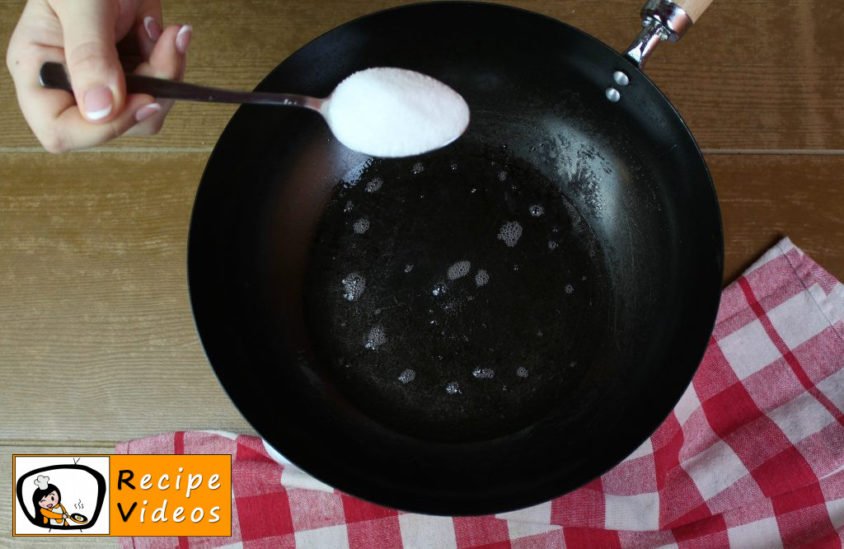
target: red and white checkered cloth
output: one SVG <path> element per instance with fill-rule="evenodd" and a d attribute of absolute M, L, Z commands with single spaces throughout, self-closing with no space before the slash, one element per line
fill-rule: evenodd
<path fill-rule="evenodd" d="M 122 538 L 123 547 L 236 547 L 391 548 L 395 547 L 472 548 L 655 547 L 770 547 L 793 546 L 841 547 L 844 540 L 844 287 L 785 238 L 723 292 L 717 323 L 701 367 L 676 408 L 649 440 L 617 467 L 581 489 L 535 507 L 500 515 L 465 518 L 436 517 L 405 513 L 364 502 L 320 483 L 290 464 L 274 461 L 259 438 L 215 432 L 173 433 L 119 444 L 117 453 L 231 453 L 233 457 L 233 536 L 229 538 Z"/>

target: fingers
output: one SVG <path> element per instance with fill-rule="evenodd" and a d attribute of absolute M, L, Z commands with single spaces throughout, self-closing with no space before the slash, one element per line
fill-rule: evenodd
<path fill-rule="evenodd" d="M 180 26 L 176 25 L 169 27 L 163 31 L 147 62 L 143 63 L 136 69 L 134 73 L 160 78 L 180 80 L 184 74 L 186 63 L 186 53 L 192 33 L 190 26 L 186 25 Z M 127 132 L 128 136 L 149 135 L 159 132 L 164 120 L 173 103 L 171 100 L 160 100 L 157 104 L 160 108 L 152 108 L 137 112 L 138 124 Z"/>
<path fill-rule="evenodd" d="M 13 78 L 21 111 L 38 139 L 47 150 L 55 153 L 99 145 L 121 135 L 149 135 L 158 131 L 171 104 L 142 94 L 126 95 L 125 83 L 113 41 L 115 37 L 114 22 L 108 23 L 110 17 L 119 17 L 117 33 L 125 33 L 127 28 L 137 41 L 143 62 L 137 68 L 138 73 L 165 78 L 180 79 L 185 69 L 185 51 L 190 40 L 190 26 L 173 26 L 163 30 L 156 26 L 161 22 L 160 0 L 138 0 L 137 12 L 114 14 L 110 12 L 118 3 L 105 0 L 29 0 L 10 40 L 6 61 Z M 68 66 L 75 94 L 41 88 L 37 74 L 42 64 L 48 61 L 63 63 Z M 97 98 L 102 89 L 106 88 L 108 92 Z"/>
<path fill-rule="evenodd" d="M 7 65 L 15 85 L 18 102 L 25 119 L 41 143 L 49 150 L 57 150 L 61 148 L 50 130 L 49 120 L 68 107 L 74 104 L 73 97 L 62 91 L 42 89 L 38 83 L 38 72 L 42 63 L 47 61 L 64 62 L 61 38 L 61 29 L 50 7 L 44 2 L 28 2 L 12 35 L 7 52 Z"/>
<path fill-rule="evenodd" d="M 136 113 L 147 105 L 153 102 L 153 98 L 146 95 L 133 95 L 128 98 L 124 110 L 107 122 L 97 124 L 93 124 L 85 118 L 67 93 L 54 90 L 39 90 L 45 93 L 62 94 L 69 104 L 62 110 L 55 112 L 43 108 L 45 101 L 38 105 L 25 111 L 26 118 L 41 143 L 49 152 L 58 153 L 100 145 L 123 134 L 136 123 Z M 62 98 L 55 98 L 54 104 L 58 106 Z"/>
<path fill-rule="evenodd" d="M 31 9 L 25 12 L 13 35 L 7 54 L 7 63 L 14 80 L 18 101 L 24 117 L 38 139 L 46 150 L 56 153 L 97 145 L 122 133 L 134 124 L 134 112 L 154 100 L 150 97 L 143 95 L 134 96 L 125 110 L 105 122 L 94 124 L 83 117 L 71 94 L 58 90 L 45 89 L 40 86 L 38 72 L 43 63 L 49 61 L 61 63 L 65 61 L 60 32 L 45 36 L 44 29 L 58 22 L 51 22 L 55 17 L 50 10 Z"/>
<path fill-rule="evenodd" d="M 106 0 L 53 0 L 51 4 L 61 24 L 67 66 L 77 104 L 87 120 L 93 122 L 107 122 L 121 112 L 125 98 L 125 83 L 116 47 L 115 24 L 118 16 L 116 3 Z"/>
<path fill-rule="evenodd" d="M 149 59 L 163 32 L 162 26 L 163 24 L 161 4 L 160 0 L 142 0 L 138 8 L 136 31 L 137 40 L 142 58 Z"/>

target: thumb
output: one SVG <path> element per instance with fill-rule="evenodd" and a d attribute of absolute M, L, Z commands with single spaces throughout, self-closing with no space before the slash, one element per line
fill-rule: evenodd
<path fill-rule="evenodd" d="M 77 104 L 88 121 L 107 121 L 120 111 L 125 100 L 125 82 L 116 47 L 115 33 L 116 3 L 106 0 L 57 0 L 51 3 L 62 26 L 66 61 Z"/>

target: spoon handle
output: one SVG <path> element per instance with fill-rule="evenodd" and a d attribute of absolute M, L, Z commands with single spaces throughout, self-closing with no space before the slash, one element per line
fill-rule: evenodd
<path fill-rule="evenodd" d="M 319 111 L 324 100 L 304 95 L 260 92 L 245 92 L 221 89 L 133 74 L 126 74 L 127 92 L 148 94 L 160 99 L 174 99 L 207 102 L 301 107 Z M 63 65 L 55 62 L 47 62 L 42 65 L 40 72 L 40 82 L 43 87 L 51 89 L 58 89 L 73 93 L 70 81 Z"/>

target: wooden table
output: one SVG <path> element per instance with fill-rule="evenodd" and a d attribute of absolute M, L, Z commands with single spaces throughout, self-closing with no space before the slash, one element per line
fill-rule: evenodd
<path fill-rule="evenodd" d="M 91 151 L 54 156 L 39 148 L 18 110 L 10 80 L 5 71 L 0 78 L 0 351 L 0 512 L 1 536 L 8 536 L 11 452 L 109 452 L 117 441 L 166 431 L 209 428 L 253 432 L 223 392 L 205 358 L 192 321 L 186 284 L 186 238 L 193 196 L 211 149 L 235 108 L 192 104 L 176 105 L 159 137 L 122 139 Z M 844 44 L 844 5 L 838 0 L 749 0 L 730 2 L 719 0 L 678 45 L 662 44 L 646 69 L 686 119 L 707 157 L 724 213 L 727 282 L 784 234 L 840 279 L 844 279 Z M 249 89 L 287 55 L 321 33 L 356 16 L 403 2 L 344 0 L 301 2 L 256 0 L 234 4 L 220 0 L 164 0 L 167 22 L 189 22 L 195 27 L 186 79 L 218 86 Z M 640 0 L 523 0 L 512 3 L 567 21 L 621 50 L 638 31 Z M 22 6 L 20 1 L 0 0 L 0 41 L 6 43 Z"/>

